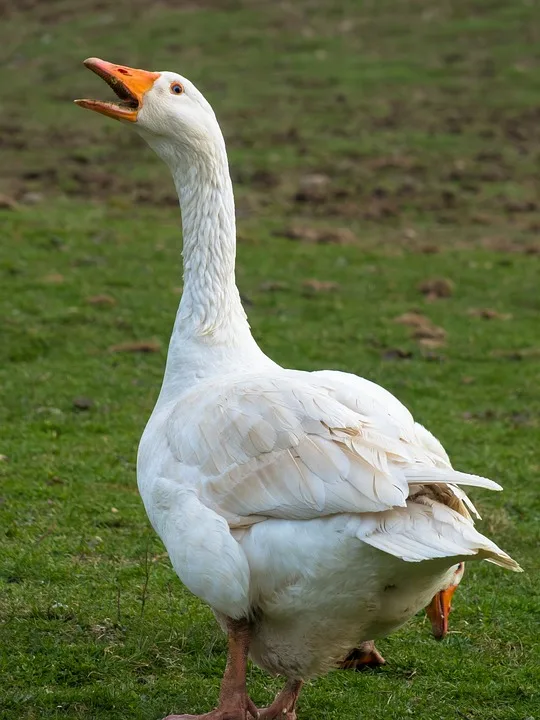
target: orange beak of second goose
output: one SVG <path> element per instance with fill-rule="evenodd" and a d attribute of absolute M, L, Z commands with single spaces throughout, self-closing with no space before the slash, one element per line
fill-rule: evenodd
<path fill-rule="evenodd" d="M 116 119 L 136 122 L 139 110 L 142 106 L 142 101 L 145 93 L 152 88 L 155 81 L 161 74 L 132 68 L 107 62 L 98 58 L 90 58 L 84 61 L 85 66 L 104 79 L 117 95 L 120 101 L 119 103 L 85 99 L 75 100 L 75 103 L 83 107 Z"/>
<path fill-rule="evenodd" d="M 451 608 L 451 600 L 458 585 L 453 585 L 445 590 L 438 592 L 425 610 L 431 622 L 433 635 L 436 639 L 440 640 L 444 638 L 448 632 L 448 619 Z"/>

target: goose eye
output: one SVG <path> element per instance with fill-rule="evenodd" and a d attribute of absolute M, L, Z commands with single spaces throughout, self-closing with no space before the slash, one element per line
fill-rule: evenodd
<path fill-rule="evenodd" d="M 184 89 L 182 85 L 178 82 L 172 82 L 170 88 L 171 93 L 179 95 L 183 93 Z"/>

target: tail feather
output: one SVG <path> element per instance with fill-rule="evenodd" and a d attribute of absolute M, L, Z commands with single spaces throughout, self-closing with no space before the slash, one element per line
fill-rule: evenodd
<path fill-rule="evenodd" d="M 523 572 L 523 568 L 514 560 L 503 551 L 499 547 L 499 551 L 496 556 L 484 557 L 486 561 L 508 570 L 515 572 Z"/>
<path fill-rule="evenodd" d="M 406 508 L 398 508 L 375 515 L 378 522 L 362 529 L 357 536 L 365 542 L 385 552 L 400 558 L 407 562 L 418 562 L 440 558 L 452 558 L 457 562 L 470 558 L 480 560 L 484 559 L 509 570 L 521 572 L 520 566 L 493 542 L 475 529 L 471 520 L 466 518 L 446 505 L 425 497 L 416 501 L 409 501 Z"/>
<path fill-rule="evenodd" d="M 409 485 L 418 484 L 443 483 L 451 483 L 457 485 L 464 485 L 474 487 L 479 487 L 496 491 L 501 491 L 502 487 L 497 483 L 487 478 L 477 475 L 460 472 L 449 468 L 412 466 L 404 470 L 405 477 Z"/>

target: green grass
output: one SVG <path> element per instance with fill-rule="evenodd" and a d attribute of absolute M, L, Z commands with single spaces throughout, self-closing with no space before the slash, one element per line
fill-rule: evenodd
<path fill-rule="evenodd" d="M 0 81 L 3 87 L 1 192 L 14 207 L 2 211 L 0 382 L 2 386 L 0 624 L 1 720 L 156 720 L 169 712 L 208 710 L 216 701 L 226 648 L 209 610 L 183 590 L 144 515 L 135 482 L 135 448 L 158 391 L 181 281 L 179 215 L 167 170 L 129 129 L 71 106 L 70 99 L 103 92 L 103 86 L 79 64 L 89 54 L 145 68 L 178 70 L 195 81 L 214 104 L 228 140 L 239 214 L 238 280 L 256 338 L 271 356 L 285 365 L 308 369 L 330 367 L 357 372 L 391 389 L 444 443 L 458 468 L 489 475 L 505 486 L 504 494 L 472 493 L 484 516 L 480 526 L 524 566 L 521 577 L 472 563 L 455 599 L 449 638 L 436 644 L 423 616 L 378 645 L 389 662 L 381 671 L 362 674 L 335 672 L 308 685 L 300 700 L 300 718 L 527 720 L 539 719 L 539 492 L 540 344 L 538 166 L 540 30 L 534 3 L 497 0 L 397 3 L 386 0 L 268 3 L 237 1 L 173 2 L 2 2 Z M 424 347 L 394 318 L 415 309 L 448 333 L 442 347 Z M 307 229 L 350 228 L 356 239 L 346 244 L 321 244 L 286 238 L 291 226 Z M 252 668 L 248 679 L 254 701 L 266 704 L 281 683 Z M 417 289 L 422 280 L 443 276 L 454 283 L 452 296 L 430 302 Z M 315 202 L 295 199 L 303 175 L 327 175 L 327 187 Z M 112 352 L 115 344 L 152 341 L 156 353 Z M 303 283 L 312 278 L 337 284 L 331 291 L 310 291 Z M 469 312 L 490 307 L 503 316 L 487 320 Z M 110 297 L 101 303 L 88 301 L 98 294 Z"/>

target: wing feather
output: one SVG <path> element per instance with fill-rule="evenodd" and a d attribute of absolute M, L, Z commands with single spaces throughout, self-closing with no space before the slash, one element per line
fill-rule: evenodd
<path fill-rule="evenodd" d="M 208 381 L 199 385 L 178 404 L 170 415 L 167 430 L 168 443 L 175 460 L 179 477 L 189 478 L 202 502 L 226 519 L 232 527 L 244 526 L 268 517 L 287 519 L 308 519 L 338 513 L 360 513 L 381 512 L 405 506 L 411 492 L 416 493 L 419 486 L 445 484 L 458 507 L 474 507 L 457 486 L 462 484 L 499 489 L 492 481 L 452 470 L 444 450 L 433 436 L 415 423 L 410 414 L 393 396 L 372 383 L 341 373 L 306 373 L 272 368 L 268 373 Z"/>

